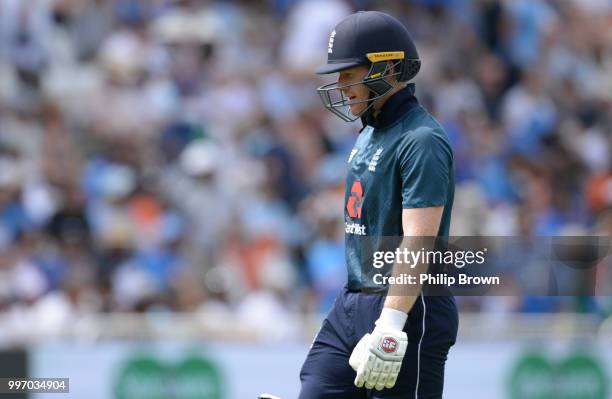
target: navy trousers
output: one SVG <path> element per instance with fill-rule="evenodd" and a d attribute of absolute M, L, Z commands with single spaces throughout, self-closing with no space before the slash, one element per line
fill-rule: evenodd
<path fill-rule="evenodd" d="M 442 398 L 445 364 L 450 347 L 455 343 L 458 325 L 458 314 L 454 298 L 450 296 L 419 296 L 409 315 L 404 329 L 408 337 L 408 346 L 395 387 L 378 391 L 355 387 L 354 382 L 356 374 L 348 362 L 353 349 L 364 334 L 371 332 L 383 306 L 385 297 L 381 295 L 347 291 L 346 286 L 337 297 L 333 307 L 323 324 L 311 347 L 300 373 L 301 387 L 299 399 L 364 399 L 368 398 L 421 399 Z"/>

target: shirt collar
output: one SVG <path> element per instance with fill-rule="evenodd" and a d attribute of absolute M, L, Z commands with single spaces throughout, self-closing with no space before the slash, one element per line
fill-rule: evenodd
<path fill-rule="evenodd" d="M 414 94 L 415 92 L 415 83 L 410 83 L 404 88 L 395 93 L 385 101 L 379 113 L 375 117 L 372 112 L 368 112 L 363 116 L 361 118 L 364 128 L 367 126 L 371 126 L 378 130 L 389 126 L 400 119 L 404 114 L 419 104 L 417 99 Z"/>

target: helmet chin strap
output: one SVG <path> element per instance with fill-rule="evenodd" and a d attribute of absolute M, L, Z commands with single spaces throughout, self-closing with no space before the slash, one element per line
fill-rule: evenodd
<path fill-rule="evenodd" d="M 367 77 L 364 81 L 365 86 L 369 88 L 369 95 L 367 103 L 368 107 L 364 111 L 361 116 L 362 123 L 366 124 L 373 119 L 376 112 L 374 108 L 374 101 L 385 96 L 395 88 L 392 83 L 389 82 L 385 79 L 389 76 L 398 75 L 398 73 L 388 73 L 391 68 L 389 62 L 374 62 L 370 67 Z"/>
<path fill-rule="evenodd" d="M 374 104 L 375 101 L 380 99 L 388 95 L 393 89 L 393 87 L 381 96 L 379 96 L 372 90 L 369 91 L 369 96 L 367 102 L 367 107 L 364 111 L 360 116 L 363 126 L 362 130 L 367 125 L 371 124 L 376 114 L 381 110 L 375 109 Z"/>
<path fill-rule="evenodd" d="M 376 97 L 375 93 L 371 90 L 369 90 L 369 95 L 367 103 L 367 106 L 363 113 L 360 115 L 362 122 L 364 126 L 368 124 L 367 121 L 374 117 L 374 98 Z"/>

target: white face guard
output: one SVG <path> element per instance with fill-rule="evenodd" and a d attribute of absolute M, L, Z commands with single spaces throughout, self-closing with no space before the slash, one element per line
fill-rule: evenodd
<path fill-rule="evenodd" d="M 325 108 L 346 122 L 351 122 L 356 120 L 366 113 L 373 105 L 375 100 L 384 96 L 393 88 L 393 84 L 386 80 L 390 76 L 398 76 L 401 72 L 391 72 L 402 62 L 401 60 L 392 63 L 384 62 L 377 62 L 372 64 L 368 72 L 362 81 L 345 85 L 341 85 L 337 82 L 332 83 L 321 86 L 317 90 Z M 364 84 L 370 91 L 370 95 L 368 99 L 350 101 L 344 94 L 343 89 L 354 86 Z M 350 110 L 350 105 L 368 103 L 368 106 L 358 115 L 353 115 Z"/>
<path fill-rule="evenodd" d="M 384 96 L 393 88 L 393 84 L 385 79 L 392 76 L 401 76 L 404 63 L 404 51 L 399 51 L 395 52 L 370 53 L 365 56 L 371 63 L 370 69 L 362 81 L 346 85 L 341 85 L 337 82 L 332 83 L 316 88 L 325 107 L 343 120 L 349 122 L 355 121 L 371 109 L 375 100 Z M 369 98 L 365 100 L 351 101 L 345 96 L 342 89 L 353 86 L 363 84 L 370 90 L 370 94 Z M 362 103 L 368 103 L 368 106 L 358 115 L 353 115 L 350 110 L 350 105 Z"/>

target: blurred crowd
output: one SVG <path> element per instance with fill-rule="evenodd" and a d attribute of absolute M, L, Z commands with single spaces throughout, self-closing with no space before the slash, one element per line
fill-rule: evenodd
<path fill-rule="evenodd" d="M 290 334 L 295 313 L 326 311 L 345 280 L 343 216 L 344 164 L 361 125 L 344 123 L 322 107 L 315 89 L 330 80 L 313 75 L 313 69 L 325 59 L 329 33 L 341 18 L 361 8 L 387 11 L 404 22 L 416 41 L 424 65 L 416 80 L 418 98 L 445 126 L 454 148 L 457 186 L 451 233 L 455 235 L 533 235 L 612 234 L 612 2 L 608 0 L 416 0 L 412 1 L 324 0 L 213 1 L 195 0 L 1 0 L 0 5 L 0 310 L 27 325 L 28 317 L 48 321 L 49 328 L 91 312 L 191 311 L 206 317 L 235 317 L 264 329 L 274 320 L 274 333 Z M 530 311 L 527 302 L 484 298 L 461 301 L 465 309 L 501 308 L 512 311 Z M 572 310 L 572 304 L 547 301 L 542 310 Z"/>

